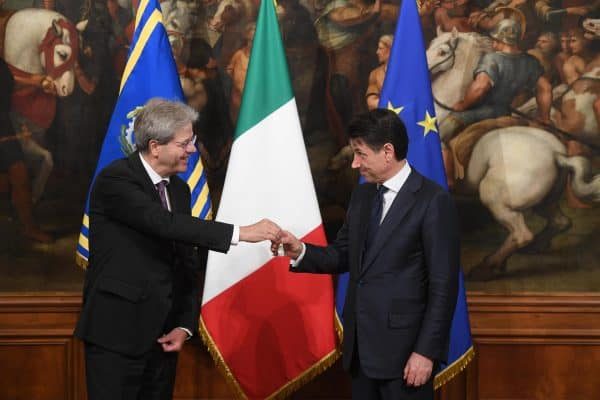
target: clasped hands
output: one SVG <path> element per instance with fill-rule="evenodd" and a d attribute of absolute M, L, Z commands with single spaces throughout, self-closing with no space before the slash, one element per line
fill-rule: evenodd
<path fill-rule="evenodd" d="M 279 256 L 284 255 L 296 260 L 301 253 L 303 248 L 301 241 L 288 231 L 282 229 L 275 223 L 267 219 L 263 219 L 255 224 L 240 227 L 240 241 L 255 243 L 265 240 L 271 241 L 271 250 L 274 256 Z M 278 253 L 281 248 L 283 250 L 283 254 Z"/>

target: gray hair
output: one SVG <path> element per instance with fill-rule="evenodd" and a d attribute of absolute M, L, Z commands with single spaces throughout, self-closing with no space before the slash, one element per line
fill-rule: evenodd
<path fill-rule="evenodd" d="M 160 144 L 164 144 L 168 142 L 173 138 L 174 134 L 188 124 L 196 122 L 199 113 L 189 106 L 179 101 L 171 101 L 160 98 L 152 98 L 143 107 L 136 116 L 134 124 L 135 139 L 137 148 L 140 152 L 144 152 L 148 150 L 149 142 L 154 139 Z"/>

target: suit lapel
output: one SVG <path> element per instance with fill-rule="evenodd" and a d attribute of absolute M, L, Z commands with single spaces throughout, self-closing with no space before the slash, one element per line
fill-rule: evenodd
<path fill-rule="evenodd" d="M 150 177 L 146 171 L 140 159 L 139 152 L 135 152 L 129 156 L 129 162 L 134 172 L 141 182 L 145 192 L 152 196 L 153 199 L 161 205 L 160 197 L 157 190 Z"/>
<path fill-rule="evenodd" d="M 169 199 L 171 203 L 171 208 L 173 212 L 180 212 L 188 214 L 190 213 L 190 204 L 184 204 L 185 202 L 182 196 L 181 197 L 182 191 L 178 188 L 178 184 L 174 181 L 179 178 L 175 177 L 177 176 L 172 176 L 170 180 L 171 183 L 167 186 L 168 193 L 169 195 Z"/>
<path fill-rule="evenodd" d="M 415 192 L 422 186 L 422 177 L 413 170 L 404 184 L 396 196 L 378 231 L 373 244 L 369 250 L 364 256 L 364 262 L 362 267 L 361 274 L 365 273 L 381 251 L 385 244 L 390 238 L 398 226 L 403 220 L 414 205 L 416 201 L 416 197 Z"/>
<path fill-rule="evenodd" d="M 366 238 L 369 222 L 370 215 L 375 197 L 376 191 L 376 184 L 365 184 L 371 186 L 363 192 L 362 199 L 359 199 L 360 208 L 358 232 L 357 245 L 358 252 L 357 256 L 359 271 L 364 255 L 364 245 Z"/>

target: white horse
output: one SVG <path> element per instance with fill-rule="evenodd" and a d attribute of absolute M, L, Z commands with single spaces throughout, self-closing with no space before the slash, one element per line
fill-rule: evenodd
<path fill-rule="evenodd" d="M 47 75 L 51 78 L 57 95 L 63 97 L 68 96 L 74 90 L 75 78 L 73 69 L 78 53 L 78 30 L 61 14 L 54 11 L 42 9 L 23 9 L 14 13 L 7 22 L 4 40 L 4 59 L 9 65 L 27 73 Z"/>
<path fill-rule="evenodd" d="M 34 164 L 37 170 L 34 174 L 32 191 L 34 202 L 42 195 L 48 177 L 53 167 L 52 155 L 38 141 L 54 118 L 56 103 L 56 96 L 65 97 L 73 93 L 75 82 L 74 69 L 78 54 L 78 30 L 64 16 L 54 11 L 42 9 L 23 9 L 14 13 L 7 21 L 5 31 L 3 56 L 20 87 L 13 94 L 13 109 L 17 114 L 17 124 L 27 126 L 33 133 L 33 138 L 20 139 L 28 163 Z"/>
<path fill-rule="evenodd" d="M 473 279 L 488 279 L 505 270 L 507 259 L 518 250 L 527 247 L 537 251 L 547 248 L 554 236 L 570 227 L 570 221 L 560 210 L 558 201 L 565 184 L 565 177 L 568 172 L 573 173 L 572 186 L 576 195 L 581 198 L 600 203 L 600 175 L 595 175 L 588 183 L 584 180 L 590 170 L 589 160 L 582 157 L 568 157 L 564 145 L 552 134 L 542 129 L 519 126 L 495 129 L 485 134 L 475 146 L 465 172 L 465 178 L 455 190 L 478 195 L 483 205 L 488 208 L 496 220 L 508 230 L 508 236 L 498 249 L 484 258 L 469 274 Z M 459 33 L 455 31 L 440 34 L 431 44 L 427 52 L 429 66 L 434 76 L 433 87 L 434 97 L 449 107 L 462 98 L 468 85 L 473 79 L 473 71 L 481 55 L 487 48 L 486 39 L 476 33 Z M 524 215 L 525 210 L 532 210 L 547 219 L 546 227 L 535 236 L 527 226 Z M 449 111 L 439 109 L 442 119 Z"/>
<path fill-rule="evenodd" d="M 492 50 L 490 39 L 477 33 L 459 33 L 455 28 L 450 32 L 442 32 L 438 26 L 438 35 L 431 42 L 426 54 L 432 78 L 432 90 L 435 96 L 435 110 L 439 126 L 450 112 L 449 107 L 461 99 L 473 77 L 472 73 L 482 55 Z M 444 136 L 442 131 L 442 140 Z"/>

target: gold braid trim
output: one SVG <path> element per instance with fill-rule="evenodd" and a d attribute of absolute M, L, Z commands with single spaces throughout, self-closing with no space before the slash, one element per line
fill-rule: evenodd
<path fill-rule="evenodd" d="M 341 353 L 339 346 L 340 340 L 337 347 L 294 379 L 288 382 L 268 397 L 265 399 L 279 399 L 288 397 L 302 386 L 327 369 L 340 357 Z M 204 323 L 202 316 L 200 316 L 200 321 L 199 330 L 203 341 L 207 347 L 218 369 L 225 378 L 228 384 L 235 394 L 236 398 L 241 399 L 246 399 L 248 398 L 244 391 L 226 363 Z M 336 313 L 336 332 L 340 335 L 340 330 L 339 320 Z"/>
<path fill-rule="evenodd" d="M 458 374 L 465 369 L 468 364 L 474 359 L 475 353 L 473 346 L 471 346 L 463 355 L 442 371 L 435 376 L 434 381 L 434 387 L 436 390 L 454 378 Z"/>

